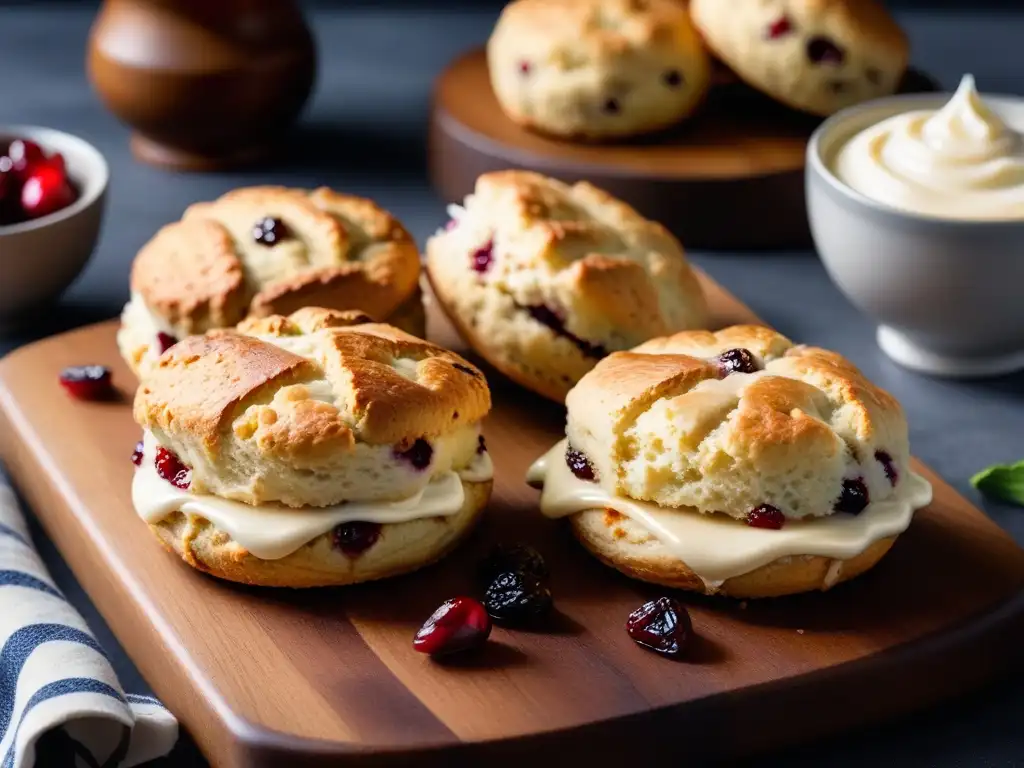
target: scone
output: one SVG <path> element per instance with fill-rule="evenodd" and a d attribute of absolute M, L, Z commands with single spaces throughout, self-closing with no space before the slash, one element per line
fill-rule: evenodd
<path fill-rule="evenodd" d="M 419 336 L 424 335 L 424 317 L 418 282 L 420 267 L 418 249 L 410 234 L 394 217 L 369 200 L 322 188 L 312 191 L 265 186 L 237 189 L 212 202 L 195 204 L 187 209 L 182 219 L 161 229 L 137 254 L 131 270 L 131 298 L 122 315 L 118 344 L 122 355 L 135 372 L 154 361 L 162 351 L 185 336 L 234 325 L 246 317 L 288 313 L 309 305 L 342 310 L 356 309 Z"/>
<path fill-rule="evenodd" d="M 452 222 L 427 242 L 426 270 L 439 303 L 472 348 L 506 376 L 548 398 L 561 402 L 570 388 L 608 352 L 627 349 L 652 337 L 707 324 L 707 307 L 703 291 L 677 240 L 666 229 L 585 181 L 571 186 L 530 172 L 506 171 L 481 175 L 463 208 L 452 206 Z"/>
<path fill-rule="evenodd" d="M 489 41 L 487 51 L 491 85 L 502 108 L 513 121 L 548 134 L 572 138 L 603 139 L 628 136 L 658 130 L 683 120 L 695 110 L 709 87 L 711 63 L 685 7 L 676 0 L 518 0 L 506 6 Z"/>
<path fill-rule="evenodd" d="M 909 44 L 905 33 L 877 0 L 691 0 L 691 14 L 707 45 L 747 83 L 791 107 L 824 117 L 853 104 L 893 93 L 898 87 L 908 64 Z"/>
<path fill-rule="evenodd" d="M 717 332 L 684 332 L 606 357 L 570 393 L 567 400 L 567 437 L 531 468 L 529 481 L 543 487 L 541 510 L 550 517 L 568 517 L 576 536 L 598 559 L 632 577 L 672 587 L 739 597 L 777 596 L 832 587 L 873 567 L 909 525 L 914 511 L 931 502 L 931 485 L 910 469 L 907 423 L 898 401 L 868 381 L 852 364 L 834 352 L 793 344 L 780 334 L 760 326 L 736 326 Z"/>
<path fill-rule="evenodd" d="M 245 320 L 236 330 L 217 330 L 183 339 L 147 370 L 135 397 L 134 416 L 145 431 L 131 493 L 136 510 L 165 546 L 194 567 L 223 579 L 263 586 L 300 587 L 351 584 L 411 571 L 439 559 L 467 533 L 490 498 L 492 466 L 481 435 L 481 421 L 490 409 L 490 394 L 482 373 L 460 357 L 384 324 L 375 324 L 357 313 L 308 308 L 290 315 Z"/>

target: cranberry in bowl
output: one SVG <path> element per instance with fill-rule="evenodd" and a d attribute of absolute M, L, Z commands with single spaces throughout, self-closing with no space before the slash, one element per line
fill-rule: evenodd
<path fill-rule="evenodd" d="M 99 235 L 109 177 L 107 162 L 95 148 L 80 138 L 50 128 L 0 125 L 0 321 L 11 320 L 23 312 L 59 295 L 78 275 L 91 255 Z"/>

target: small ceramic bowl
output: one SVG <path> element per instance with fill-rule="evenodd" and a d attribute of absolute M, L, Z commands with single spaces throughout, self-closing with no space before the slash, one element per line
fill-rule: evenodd
<path fill-rule="evenodd" d="M 0 142 L 22 137 L 36 142 L 48 153 L 59 152 L 64 156 L 69 176 L 79 192 L 78 199 L 71 205 L 50 215 L 22 223 L 0 227 L 0 321 L 9 320 L 31 308 L 60 294 L 80 273 L 94 250 L 99 234 L 109 176 L 108 164 L 95 148 L 80 138 L 49 128 L 0 125 Z"/>
<path fill-rule="evenodd" d="M 824 122 L 811 137 L 807 150 L 806 191 L 809 221 L 818 252 L 833 281 L 854 305 L 878 322 L 877 341 L 884 352 L 901 365 L 930 374 L 959 377 L 990 376 L 1024 368 L 1024 221 L 985 221 L 949 220 L 908 213 L 871 200 L 842 183 L 830 170 L 836 153 L 854 134 L 890 116 L 915 109 L 937 109 L 947 102 L 952 94 L 902 95 L 870 102 L 840 112 Z M 1012 125 L 1024 125 L 1024 98 L 983 96 L 985 102 Z"/>

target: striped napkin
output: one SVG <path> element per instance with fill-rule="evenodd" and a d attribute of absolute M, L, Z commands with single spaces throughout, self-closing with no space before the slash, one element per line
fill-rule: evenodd
<path fill-rule="evenodd" d="M 112 768 L 132 766 L 166 755 L 173 748 L 178 732 L 177 720 L 154 698 L 123 693 L 112 666 L 83 619 L 57 589 L 32 544 L 24 518 L 6 479 L 0 470 L 0 760 L 0 768 L 50 768 Z"/>

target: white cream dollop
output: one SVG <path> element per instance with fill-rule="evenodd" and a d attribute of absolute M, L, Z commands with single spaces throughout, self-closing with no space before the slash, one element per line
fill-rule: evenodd
<path fill-rule="evenodd" d="M 965 74 L 957 91 L 945 106 L 936 111 L 924 110 L 910 111 L 885 119 L 855 135 L 837 153 L 833 166 L 836 176 L 855 190 L 874 200 L 908 212 L 949 219 L 968 220 L 1024 220 L 1024 138 L 989 107 L 977 92 L 973 76 Z"/>
<path fill-rule="evenodd" d="M 283 558 L 339 524 L 358 521 L 385 524 L 452 515 L 461 511 L 465 498 L 462 481 L 482 482 L 492 478 L 493 465 L 487 452 L 479 454 L 465 470 L 444 472 L 433 477 L 428 484 L 410 497 L 398 501 L 378 502 L 349 502 L 328 507 L 295 509 L 274 504 L 255 506 L 210 495 L 195 494 L 177 487 L 160 477 L 155 468 L 156 440 L 148 431 L 143 439 L 144 453 L 132 483 L 132 502 L 139 516 L 148 524 L 155 524 L 177 511 L 205 518 L 257 558 L 271 560 Z"/>
<path fill-rule="evenodd" d="M 580 480 L 571 473 L 564 459 L 567 442 L 563 440 L 531 466 L 526 479 L 533 485 L 544 485 L 539 508 L 546 517 L 557 518 L 590 509 L 612 509 L 628 517 L 645 528 L 702 579 L 711 592 L 729 578 L 742 575 L 781 558 L 808 555 L 822 556 L 840 561 L 855 557 L 877 541 L 900 534 L 909 527 L 914 511 L 932 502 L 931 484 L 919 475 L 908 472 L 901 478 L 892 496 L 870 504 L 858 515 L 838 513 L 806 520 L 788 520 L 781 530 L 755 528 L 723 514 L 703 514 L 692 508 L 674 509 L 611 494 L 598 483 Z M 826 581 L 837 581 L 842 566 L 833 563 Z"/>

